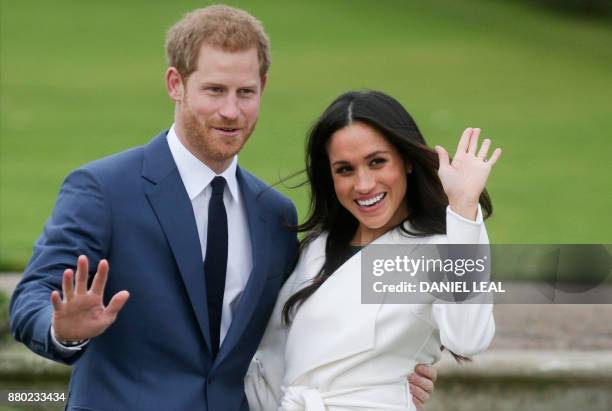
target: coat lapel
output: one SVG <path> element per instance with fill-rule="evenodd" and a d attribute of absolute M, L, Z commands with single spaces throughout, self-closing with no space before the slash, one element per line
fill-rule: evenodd
<path fill-rule="evenodd" d="M 265 285 L 269 267 L 270 237 L 268 222 L 265 216 L 266 210 L 261 189 L 257 187 L 251 177 L 238 166 L 237 171 L 237 178 L 247 212 L 253 261 L 253 267 L 237 309 L 227 334 L 220 348 L 216 363 L 220 363 L 231 351 L 238 341 L 252 317 L 257 308 L 259 299 Z"/>
<path fill-rule="evenodd" d="M 166 138 L 166 132 L 164 132 L 145 147 L 143 170 L 143 177 L 152 184 L 145 188 L 145 193 L 155 213 L 166 236 L 177 264 L 197 320 L 199 327 L 208 347 L 212 352 L 207 310 L 207 303 L 203 269 L 203 261 L 193 208 L 168 146 Z"/>
<path fill-rule="evenodd" d="M 366 352 L 374 348 L 376 343 L 376 320 L 385 298 L 385 294 L 380 294 L 377 302 L 370 304 L 362 303 L 361 277 L 362 267 L 361 263 L 362 251 L 359 251 L 338 268 L 297 310 L 287 337 L 285 349 L 285 357 L 292 360 L 287 361 L 284 382 L 291 385 L 301 376 L 315 368 Z M 312 243 L 313 251 L 305 268 L 304 280 L 311 279 L 320 271 L 325 255 L 325 241 Z M 372 244 L 402 244 L 405 240 L 393 230 L 376 239 Z M 309 263 L 317 260 L 321 263 Z M 303 347 L 311 347 L 305 351 Z M 308 284 L 305 280 L 301 284 Z"/>
<path fill-rule="evenodd" d="M 291 359 L 286 365 L 285 382 L 291 384 L 301 375 L 324 364 L 329 364 L 347 357 L 353 356 L 373 348 L 375 343 L 375 322 L 380 306 L 376 304 L 371 305 L 361 304 L 360 274 L 361 270 L 361 251 L 348 260 L 339 268 L 300 306 L 295 315 L 286 341 L 285 356 Z M 308 273 L 307 278 L 312 278 L 316 273 Z M 302 347 L 313 347 L 313 349 L 304 351 Z M 324 242 L 320 251 L 324 255 Z M 312 270 L 309 266 L 305 270 Z"/>

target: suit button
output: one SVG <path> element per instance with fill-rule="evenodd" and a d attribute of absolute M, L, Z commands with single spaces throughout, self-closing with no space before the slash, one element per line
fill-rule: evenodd
<path fill-rule="evenodd" d="M 207 381 L 209 386 L 210 385 L 213 383 L 213 378 L 211 377 L 209 377 Z"/>

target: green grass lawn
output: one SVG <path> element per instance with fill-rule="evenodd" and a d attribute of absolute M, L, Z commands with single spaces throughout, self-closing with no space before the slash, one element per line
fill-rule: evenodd
<path fill-rule="evenodd" d="M 240 163 L 270 183 L 303 167 L 303 142 L 308 127 L 336 95 L 353 88 L 379 88 L 398 98 L 414 116 L 429 142 L 452 148 L 465 126 L 480 126 L 505 151 L 488 184 L 496 210 L 488 225 L 491 239 L 498 243 L 612 243 L 612 202 L 610 157 L 612 126 L 612 26 L 500 0 L 356 1 L 285 2 L 269 1 L 228 3 L 250 10 L 264 23 L 271 37 L 273 63 L 257 130 L 240 157 Z M 164 90 L 163 38 L 165 30 L 188 10 L 205 4 L 193 1 L 83 1 L 23 2 L 0 0 L 0 267 L 17 268 L 25 264 L 65 175 L 80 164 L 143 143 L 171 124 L 172 106 Z M 307 191 L 285 190 L 295 200 L 302 218 L 307 210 Z"/>

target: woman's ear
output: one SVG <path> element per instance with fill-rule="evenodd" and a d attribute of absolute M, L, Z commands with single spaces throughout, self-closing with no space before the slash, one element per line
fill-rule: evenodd
<path fill-rule="evenodd" d="M 405 170 L 406 174 L 411 174 L 413 169 L 413 166 L 411 162 L 407 161 L 405 163 Z"/>

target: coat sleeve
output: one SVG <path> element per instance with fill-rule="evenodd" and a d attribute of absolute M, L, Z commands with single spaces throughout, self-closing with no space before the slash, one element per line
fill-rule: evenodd
<path fill-rule="evenodd" d="M 437 302 L 433 304 L 433 318 L 440 331 L 441 344 L 455 354 L 466 357 L 470 357 L 483 351 L 488 347 L 493 338 L 495 331 L 495 327 L 493 315 L 493 304 L 478 300 L 481 297 L 476 297 L 476 303 L 461 303 L 457 304 Z M 447 208 L 447 231 L 446 242 L 450 244 L 488 244 L 489 240 L 483 220 L 482 211 L 479 205 L 476 221 L 466 219 Z"/>
<path fill-rule="evenodd" d="M 9 305 L 11 330 L 16 340 L 22 342 L 34 352 L 44 357 L 60 362 L 70 364 L 77 360 L 87 347 L 75 354 L 67 354 L 57 349 L 51 340 L 50 329 L 52 314 L 50 295 L 53 290 L 61 290 L 63 271 L 68 268 L 75 268 L 77 257 L 82 254 L 89 258 L 90 276 L 95 272 L 98 262 L 107 255 L 111 238 L 111 212 L 99 183 L 92 173 L 85 169 L 79 169 L 68 176 L 62 185 L 51 216 L 46 222 L 43 232 L 34 245 L 33 254 L 24 272 L 22 279 L 15 289 Z"/>
<path fill-rule="evenodd" d="M 254 411 L 262 411 L 277 410 L 279 406 L 281 398 L 281 392 L 271 385 L 270 376 L 265 373 L 260 360 L 257 356 L 252 359 L 244 381 L 245 385 L 245 391 L 249 406 L 249 410 Z"/>
<path fill-rule="evenodd" d="M 285 370 L 285 361 L 284 354 L 289 327 L 282 322 L 282 311 L 287 300 L 298 290 L 307 284 L 308 280 L 319 272 L 323 261 L 317 254 L 316 250 L 324 250 L 323 244 L 326 239 L 324 235 L 315 239 L 302 250 L 298 261 L 291 275 L 282 287 L 273 312 L 261 342 L 256 352 L 245 377 L 245 390 L 251 411 L 264 411 L 277 410 L 283 397 L 282 386 Z"/>
<path fill-rule="evenodd" d="M 298 222 L 297 211 L 293 203 L 289 202 L 287 207 L 288 223 L 287 243 L 286 245 L 287 249 L 285 253 L 284 278 L 287 279 L 294 270 L 299 256 L 299 244 L 297 236 L 297 233 L 294 228 L 296 227 Z"/>
<path fill-rule="evenodd" d="M 245 391 L 251 411 L 261 411 L 276 410 L 279 406 L 282 395 L 281 386 L 285 368 L 284 359 L 284 353 L 288 329 L 282 322 L 282 310 L 287 299 L 292 295 L 295 279 L 299 275 L 300 263 L 296 269 L 282 287 L 274 309 L 257 351 L 252 359 L 244 381 L 245 385 Z"/>

